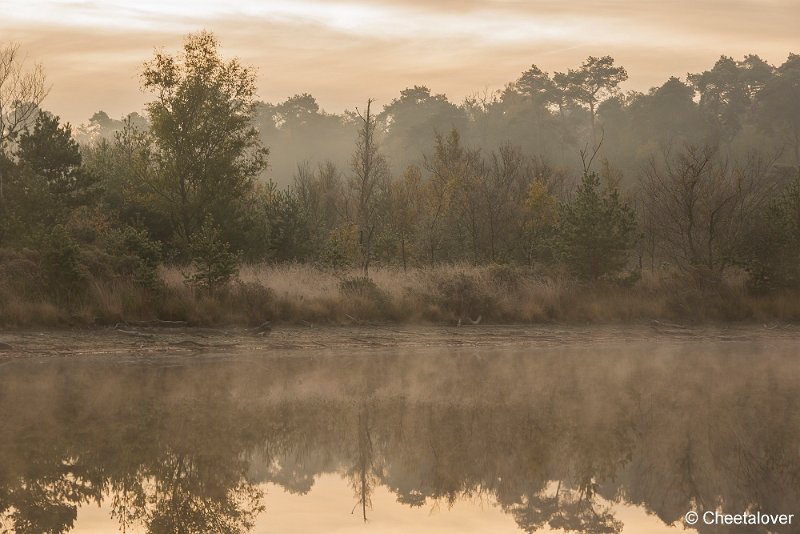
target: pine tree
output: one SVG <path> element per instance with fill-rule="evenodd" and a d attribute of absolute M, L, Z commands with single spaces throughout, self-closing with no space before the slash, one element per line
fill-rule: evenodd
<path fill-rule="evenodd" d="M 627 264 L 629 251 L 634 244 L 636 237 L 636 223 L 634 210 L 619 199 L 619 193 L 614 189 L 602 192 L 600 179 L 596 173 L 586 172 L 577 189 L 575 199 L 570 203 L 563 203 L 560 208 L 560 245 L 563 261 L 572 273 L 582 279 L 594 280 L 613 275 L 621 271 Z"/>

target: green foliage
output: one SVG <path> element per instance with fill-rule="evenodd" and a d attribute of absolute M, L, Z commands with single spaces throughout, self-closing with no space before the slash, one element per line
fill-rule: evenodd
<path fill-rule="evenodd" d="M 266 220 L 268 236 L 268 247 L 270 258 L 279 261 L 302 261 L 307 260 L 312 252 L 310 248 L 312 244 L 310 239 L 308 214 L 295 189 L 278 190 L 274 183 L 270 182 L 263 196 L 263 209 Z"/>
<path fill-rule="evenodd" d="M 496 296 L 484 284 L 507 293 L 522 287 L 520 266 L 544 276 L 563 266 L 581 280 L 611 279 L 636 288 L 641 272 L 623 273 L 637 232 L 634 213 L 615 190 L 633 192 L 631 176 L 641 175 L 643 160 L 652 162 L 639 191 L 640 221 L 648 236 L 638 251 L 654 270 L 664 264 L 718 285 L 732 265 L 748 269 L 755 287 L 769 289 L 800 285 L 799 186 L 795 181 L 778 200 L 774 189 L 800 162 L 799 56 L 793 54 L 777 69 L 752 54 L 739 61 L 724 56 L 708 71 L 689 76 L 687 84 L 675 77 L 646 93 L 620 92 L 628 73 L 610 57 L 590 57 L 576 68 L 551 76 L 534 65 L 498 95 L 477 95 L 459 106 L 422 85 L 406 89 L 379 112 L 370 100 L 365 109 L 340 115 L 324 112 L 311 94 L 298 94 L 277 105 L 256 102 L 255 71 L 236 60 L 223 60 L 216 37 L 205 31 L 188 37 L 177 55 L 160 52 L 144 65 L 140 81 L 153 96 L 146 121 L 134 114 L 117 121 L 100 111 L 79 132 L 89 144 L 78 147 L 69 125 L 40 109 L 0 140 L 0 242 L 17 260 L 3 283 L 7 288 L 19 281 L 26 297 L 66 299 L 114 286 L 150 299 L 161 262 L 194 265 L 186 283 L 209 290 L 230 286 L 215 295 L 183 289 L 198 299 L 236 301 L 232 284 L 240 260 L 310 263 L 335 270 L 376 267 L 467 262 L 491 265 L 479 275 L 455 274 L 432 282 L 426 305 L 459 316 L 480 314 Z M 579 148 L 596 137 L 602 127 L 605 174 L 585 173 L 573 201 L 565 202 L 574 180 Z M 340 289 L 347 301 L 381 298 L 370 278 L 343 279 Z M 282 143 L 282 167 L 263 181 L 267 160 L 265 141 Z M 261 317 L 270 311 L 259 295 L 252 303 Z M 301 164 L 289 186 L 290 170 L 305 158 L 323 165 Z M 30 262 L 37 266 L 25 280 L 19 275 Z M 110 305 L 108 318 L 126 308 Z"/>
<path fill-rule="evenodd" d="M 48 192 L 52 197 L 54 206 L 65 210 L 92 202 L 95 197 L 96 178 L 82 166 L 82 158 L 78 144 L 72 137 L 72 130 L 69 124 L 60 124 L 59 117 L 46 113 L 39 113 L 32 131 L 27 131 L 20 136 L 18 156 L 22 165 L 44 181 Z"/>
<path fill-rule="evenodd" d="M 17 154 L 18 162 L 15 168 L 1 171 L 7 176 L 7 189 L 5 193 L 10 204 L 8 216 L 16 235 L 12 236 L 17 243 L 30 239 L 38 231 L 45 231 L 54 225 L 65 224 L 71 212 L 75 209 L 95 203 L 99 192 L 98 179 L 82 165 L 82 157 L 78 146 L 72 137 L 70 124 L 61 125 L 58 117 L 42 112 L 37 117 L 32 130 L 25 131 L 19 138 Z"/>
<path fill-rule="evenodd" d="M 751 275 L 750 284 L 755 290 L 771 290 L 790 287 L 800 287 L 800 173 L 787 186 L 782 195 L 763 212 L 759 221 L 754 221 L 753 230 L 748 237 L 749 246 L 746 252 L 745 266 Z"/>
<path fill-rule="evenodd" d="M 61 125 L 58 117 L 45 113 L 40 113 L 36 120 L 32 131 L 25 132 L 20 138 L 18 155 L 21 161 L 30 166 L 33 171 L 46 179 L 49 185 L 57 192 L 67 192 L 73 189 L 77 180 L 77 171 L 81 164 L 81 156 L 78 144 L 72 137 L 70 124 Z"/>
<path fill-rule="evenodd" d="M 189 35 L 179 56 L 158 53 L 144 67 L 142 78 L 144 88 L 155 93 L 156 99 L 147 105 L 154 144 L 152 157 L 156 172 L 144 177 L 153 193 L 153 203 L 171 222 L 176 242 L 184 247 L 192 242 L 195 233 L 209 216 L 224 229 L 226 241 L 241 245 L 240 239 L 246 225 L 245 200 L 253 194 L 253 179 L 266 167 L 268 150 L 261 146 L 258 131 L 251 125 L 255 108 L 255 72 L 236 60 L 224 61 L 219 54 L 219 42 L 210 32 Z"/>
<path fill-rule="evenodd" d="M 350 225 L 343 225 L 330 231 L 328 235 L 319 257 L 318 262 L 322 267 L 330 268 L 336 270 L 344 269 L 352 266 L 352 260 L 355 256 L 355 249 L 357 244 L 357 240 L 355 236 L 355 228 Z"/>
<path fill-rule="evenodd" d="M 40 297 L 43 289 L 41 274 L 39 254 L 35 250 L 27 249 L 19 250 L 0 248 L 0 296 L 4 293 L 19 295 L 27 300 L 32 301 Z"/>
<path fill-rule="evenodd" d="M 529 267 L 533 267 L 536 262 L 550 263 L 554 262 L 556 244 L 554 243 L 557 233 L 558 204 L 555 198 L 548 190 L 547 185 L 539 181 L 533 181 L 528 188 L 527 196 L 522 207 L 523 223 L 522 230 L 523 234 L 526 259 Z"/>
<path fill-rule="evenodd" d="M 220 289 L 226 285 L 237 274 L 239 263 L 238 255 L 230 251 L 230 245 L 222 240 L 221 232 L 208 217 L 195 235 L 190 250 L 194 272 L 186 280 L 189 284 L 199 288 L 212 291 Z"/>
<path fill-rule="evenodd" d="M 688 78 L 700 95 L 699 107 L 720 138 L 730 142 L 741 129 L 746 113 L 752 102 L 752 97 L 774 76 L 774 68 L 756 55 L 748 55 L 741 61 L 735 61 L 732 57 L 721 56 L 712 69 L 698 74 L 690 74 Z"/>
<path fill-rule="evenodd" d="M 156 198 L 157 194 L 148 184 L 152 182 L 156 169 L 153 163 L 153 140 L 140 118 L 136 119 L 132 114 L 120 122 L 120 127 L 111 136 L 110 141 L 104 138 L 94 144 L 82 147 L 84 163 L 87 169 L 101 179 L 103 184 L 101 204 L 105 213 L 119 223 L 143 229 L 156 240 L 168 243 L 172 238 L 171 215 L 160 210 L 161 202 Z"/>
<path fill-rule="evenodd" d="M 432 94 L 428 86 L 414 86 L 401 90 L 400 95 L 384 107 L 378 118 L 381 124 L 390 124 L 385 141 L 387 151 L 402 154 L 421 153 L 433 142 L 438 129 L 454 127 L 463 128 L 467 123 L 465 114 L 443 94 Z M 406 156 L 405 160 L 411 159 Z"/>
<path fill-rule="evenodd" d="M 63 225 L 56 225 L 43 240 L 42 247 L 41 268 L 46 281 L 49 293 L 55 296 L 58 300 L 67 301 L 79 295 L 85 290 L 88 277 L 88 272 L 80 260 L 81 254 L 80 248 Z"/>
<path fill-rule="evenodd" d="M 559 233 L 561 250 L 564 263 L 573 274 L 582 279 L 597 279 L 614 275 L 623 270 L 628 261 L 628 254 L 636 239 L 636 222 L 634 210 L 620 200 L 617 190 L 602 191 L 599 175 L 588 171 L 583 177 L 572 202 L 562 204 L 560 208 L 560 222 Z"/>
<path fill-rule="evenodd" d="M 571 69 L 566 73 L 555 73 L 553 80 L 564 97 L 568 98 L 578 105 L 589 107 L 592 131 L 594 136 L 596 111 L 598 105 L 604 96 L 612 96 L 617 92 L 619 84 L 627 80 L 628 76 L 626 69 L 620 66 L 614 66 L 614 59 L 610 56 L 597 57 L 589 56 L 578 69 Z"/>
<path fill-rule="evenodd" d="M 132 280 L 137 284 L 150 288 L 155 288 L 158 284 L 158 267 L 162 259 L 161 244 L 151 239 L 145 231 L 128 226 L 111 231 L 107 237 L 107 249 L 115 259 L 117 273 Z"/>

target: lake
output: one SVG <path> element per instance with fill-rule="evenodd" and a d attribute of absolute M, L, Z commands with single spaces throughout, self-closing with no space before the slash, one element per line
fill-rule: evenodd
<path fill-rule="evenodd" d="M 0 362 L 0 531 L 97 533 L 306 532 L 672 532 L 684 530 L 686 512 L 793 514 L 800 512 L 800 367 L 797 336 L 725 335 L 630 340 L 586 335 L 559 342 L 470 347 L 442 346 L 183 354 L 13 358 Z M 722 526 L 699 524 L 697 532 L 797 532 L 797 525 Z"/>

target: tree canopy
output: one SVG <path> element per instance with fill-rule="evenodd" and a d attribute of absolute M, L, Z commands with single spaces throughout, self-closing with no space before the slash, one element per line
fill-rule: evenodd
<path fill-rule="evenodd" d="M 252 124 L 256 100 L 255 72 L 235 59 L 226 61 L 220 57 L 218 40 L 212 33 L 202 32 L 187 37 L 181 54 L 174 56 L 159 51 L 144 67 L 142 74 L 142 86 L 157 97 L 147 105 L 155 148 L 153 159 L 159 171 L 147 179 L 156 203 L 170 219 L 177 242 L 184 245 L 191 244 L 194 234 L 209 216 L 226 230 L 225 238 L 232 242 L 245 223 L 241 202 L 252 188 L 253 180 L 266 167 L 268 150 L 261 145 L 257 131 Z"/>

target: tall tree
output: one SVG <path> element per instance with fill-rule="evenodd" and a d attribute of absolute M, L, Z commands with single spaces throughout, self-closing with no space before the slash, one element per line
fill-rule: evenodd
<path fill-rule="evenodd" d="M 479 152 L 463 148 L 459 131 L 453 128 L 447 136 L 437 133 L 433 153 L 430 157 L 425 156 L 425 168 L 430 174 L 430 179 L 423 185 L 422 217 L 423 239 L 428 258 L 432 264 L 449 254 L 451 259 L 467 257 L 466 248 L 471 252 L 471 257 L 477 261 L 479 249 L 480 219 L 480 201 L 476 178 L 479 171 Z"/>
<path fill-rule="evenodd" d="M 295 126 L 306 125 L 319 111 L 319 106 L 313 96 L 307 93 L 294 95 L 275 107 L 278 125 L 282 127 L 287 125 L 290 127 Z"/>
<path fill-rule="evenodd" d="M 522 73 L 519 79 L 515 82 L 514 86 L 517 92 L 532 99 L 534 104 L 538 106 L 547 106 L 558 103 L 559 98 L 557 85 L 551 79 L 547 72 L 542 71 L 539 67 L 534 64 L 528 69 Z"/>
<path fill-rule="evenodd" d="M 602 191 L 600 177 L 591 171 L 584 174 L 573 201 L 561 205 L 559 218 L 561 246 L 564 260 L 567 266 L 577 277 L 585 279 L 596 279 L 617 273 L 625 267 L 628 261 L 628 254 L 635 241 L 636 222 L 634 210 L 620 199 L 617 190 Z"/>
<path fill-rule="evenodd" d="M 400 174 L 411 164 L 418 165 L 422 163 L 422 154 L 434 140 L 437 129 L 462 128 L 465 123 L 465 115 L 463 110 L 450 102 L 444 94 L 434 94 L 427 86 L 414 86 L 402 90 L 399 97 L 394 99 L 385 107 L 378 117 L 379 127 L 384 129 L 386 133 L 383 145 L 394 173 Z"/>
<path fill-rule="evenodd" d="M 495 134 L 498 138 L 492 144 L 503 142 L 524 143 L 526 149 L 541 151 L 548 149 L 555 149 L 558 135 L 558 124 L 551 108 L 556 107 L 563 103 L 559 88 L 550 78 L 548 73 L 544 72 L 534 64 L 514 82 L 510 84 L 500 94 L 499 106 L 495 106 L 499 112 L 502 126 Z M 482 140 L 482 146 L 487 146 L 486 140 Z"/>
<path fill-rule="evenodd" d="M 268 151 L 260 143 L 258 133 L 252 124 L 255 107 L 255 71 L 235 60 L 224 61 L 219 54 L 219 42 L 213 34 L 204 31 L 187 37 L 181 54 L 174 56 L 161 52 L 143 66 L 142 80 L 144 88 L 154 93 L 157 98 L 147 105 L 155 147 L 154 156 L 158 170 L 148 184 L 156 196 L 161 210 L 171 218 L 176 241 L 184 246 L 190 245 L 196 232 L 209 216 L 223 230 L 225 239 L 234 242 L 245 224 L 242 199 L 251 193 L 253 180 L 266 166 Z"/>
<path fill-rule="evenodd" d="M 489 158 L 481 167 L 481 171 L 477 175 L 478 187 L 484 230 L 487 242 L 484 256 L 491 262 L 509 261 L 513 250 L 519 244 L 515 242 L 516 235 L 515 226 L 521 218 L 521 200 L 527 191 L 528 173 L 527 163 L 519 148 L 506 143 L 496 151 L 491 153 Z"/>
<path fill-rule="evenodd" d="M 359 263 L 367 277 L 372 256 L 374 241 L 380 227 L 384 215 L 381 211 L 381 205 L 386 199 L 389 174 L 386 161 L 380 152 L 376 136 L 377 117 L 372 112 L 371 107 L 373 100 L 369 98 L 365 112 L 357 112 L 360 127 L 351 165 L 353 173 L 350 182 L 350 188 L 353 195 L 353 219 L 358 232 L 359 248 Z"/>
<path fill-rule="evenodd" d="M 69 124 L 60 124 L 59 117 L 44 113 L 40 113 L 36 119 L 33 130 L 24 132 L 20 137 L 18 154 L 21 161 L 31 168 L 33 172 L 42 177 L 56 194 L 69 194 L 77 186 L 79 170 L 82 160 L 79 146 L 72 136 L 72 130 Z"/>
<path fill-rule="evenodd" d="M 407 168 L 402 177 L 392 182 L 390 191 L 391 197 L 390 214 L 393 237 L 399 242 L 401 261 L 404 272 L 407 268 L 410 250 L 410 246 L 417 232 L 422 213 L 422 175 L 419 167 L 412 165 Z"/>
<path fill-rule="evenodd" d="M 49 91 L 42 66 L 38 63 L 29 69 L 26 68 L 25 59 L 19 56 L 19 44 L 11 43 L 0 47 L 0 150 L 5 148 L 6 143 L 15 139 L 35 117 L 41 103 Z"/>
<path fill-rule="evenodd" d="M 614 65 L 614 60 L 611 56 L 595 57 L 590 55 L 577 70 L 570 69 L 567 74 L 557 73 L 565 88 L 566 92 L 572 99 L 589 108 L 590 114 L 593 140 L 595 136 L 595 123 L 597 106 L 603 98 L 613 95 L 617 92 L 619 84 L 628 79 L 628 74 L 624 67 Z"/>
<path fill-rule="evenodd" d="M 719 138 L 727 142 L 731 141 L 741 129 L 746 115 L 755 96 L 760 90 L 773 76 L 774 68 L 756 56 L 750 55 L 739 61 L 727 56 L 721 56 L 712 68 L 701 73 L 689 74 L 689 80 L 700 95 L 700 108 L 715 129 Z"/>
<path fill-rule="evenodd" d="M 13 189 L 14 193 L 9 197 L 14 200 L 9 207 L 10 212 L 16 211 L 22 220 L 28 221 L 26 230 L 39 225 L 50 227 L 56 224 L 63 224 L 71 211 L 79 206 L 92 205 L 96 191 L 96 177 L 82 166 L 82 156 L 78 145 L 73 138 L 70 124 L 60 124 L 59 117 L 43 112 L 38 114 L 32 129 L 24 131 L 19 137 L 17 145 L 18 171 Z"/>
<path fill-rule="evenodd" d="M 639 98 L 637 104 L 633 109 L 633 126 L 640 142 L 654 141 L 658 144 L 665 147 L 694 140 L 703 132 L 701 116 L 697 105 L 694 101 L 694 88 L 675 77 L 671 77 L 668 81 L 659 87 L 651 89 L 649 93 Z"/>
<path fill-rule="evenodd" d="M 20 56 L 18 44 L 11 43 L 0 46 L 0 243 L 5 232 L 5 220 L 8 214 L 5 199 L 5 185 L 8 173 L 12 168 L 7 151 L 9 143 L 13 142 L 35 117 L 39 110 L 39 106 L 46 96 L 49 89 L 46 83 L 44 72 L 40 64 L 33 65 L 30 69 L 26 67 L 24 58 Z"/>
<path fill-rule="evenodd" d="M 646 217 L 653 222 L 652 227 L 665 259 L 702 282 L 717 281 L 724 270 L 732 265 L 751 224 L 771 197 L 777 181 L 773 166 L 775 158 L 754 153 L 740 161 L 730 162 L 727 158 L 719 156 L 715 148 L 690 145 L 675 154 L 666 151 L 659 160 L 652 158 L 642 183 Z"/>
<path fill-rule="evenodd" d="M 760 109 L 759 117 L 763 128 L 768 131 L 778 131 L 791 147 L 795 165 L 800 167 L 800 54 L 790 54 L 788 58 L 777 70 L 777 74 L 766 83 L 756 99 Z"/>
<path fill-rule="evenodd" d="M 752 277 L 751 282 L 755 287 L 762 289 L 773 289 L 789 287 L 800 288 L 800 171 L 796 176 L 785 188 L 782 194 L 772 201 L 751 223 L 746 244 L 743 248 L 745 255 L 744 262 Z"/>

